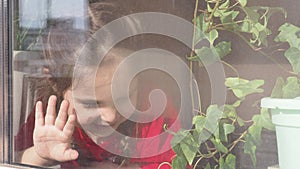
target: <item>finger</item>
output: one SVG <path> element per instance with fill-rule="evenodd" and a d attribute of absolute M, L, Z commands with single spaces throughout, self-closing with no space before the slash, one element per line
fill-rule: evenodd
<path fill-rule="evenodd" d="M 77 151 L 73 149 L 70 149 L 66 150 L 63 154 L 63 156 L 64 160 L 62 161 L 67 161 L 76 160 L 77 159 L 79 155 L 78 151 Z"/>
<path fill-rule="evenodd" d="M 48 101 L 47 109 L 45 119 L 45 124 L 48 125 L 54 125 L 54 124 L 56 117 L 56 103 L 57 99 L 56 96 L 52 95 L 52 97 L 51 95 Z"/>
<path fill-rule="evenodd" d="M 65 100 L 63 100 L 61 104 L 59 112 L 57 117 L 55 121 L 55 125 L 59 130 L 63 130 L 64 127 L 66 123 L 68 115 L 69 102 Z"/>
<path fill-rule="evenodd" d="M 39 101 L 36 103 L 35 118 L 35 127 L 43 126 L 45 122 L 44 119 L 43 108 L 42 103 L 43 102 Z"/>
<path fill-rule="evenodd" d="M 63 129 L 63 133 L 68 137 L 71 137 L 73 133 L 75 127 L 76 119 L 76 115 L 75 113 L 70 115 L 69 116 L 67 122 Z"/>

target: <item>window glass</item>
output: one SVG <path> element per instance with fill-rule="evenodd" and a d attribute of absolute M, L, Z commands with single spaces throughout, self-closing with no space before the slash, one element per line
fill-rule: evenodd
<path fill-rule="evenodd" d="M 278 75 L 286 76 L 288 60 L 281 53 L 286 44 L 276 45 L 280 38 L 267 44 L 268 39 L 275 39 L 272 33 L 292 29 L 297 34 L 299 30 L 288 24 L 281 31 L 277 29 L 283 20 L 297 24 L 297 8 L 300 1 L 294 0 L 297 5 L 290 5 L 275 0 L 262 7 L 263 1 L 231 0 L 192 1 L 184 0 L 11 0 L 12 25 L 11 64 L 4 69 L 12 68 L 12 86 L 7 87 L 12 91 L 11 128 L 10 128 L 7 114 L 1 113 L 0 120 L 5 122 L 0 128 L 0 136 L 5 129 L 9 128 L 12 132 L 11 157 L 10 161 L 18 165 L 27 167 L 84 168 L 116 168 L 123 166 L 134 169 L 171 168 L 172 163 L 179 168 L 192 168 L 188 163 L 196 162 L 199 168 L 254 168 L 252 162 L 256 163 L 256 168 L 266 168 L 278 163 L 275 133 L 267 111 L 261 111 L 262 116 L 257 116 L 261 110 L 257 104 L 262 96 L 269 95 Z M 1 107 L 9 107 L 8 96 L 0 98 Z M 272 57 L 262 57 L 261 51 L 269 52 Z M 277 7 L 284 6 L 291 15 L 285 16 L 285 11 Z M 273 68 L 282 62 L 283 66 L 279 69 Z M 265 87 L 261 80 L 243 80 L 248 79 L 264 79 Z M 297 38 L 294 33 L 286 38 Z M 0 157 L 7 152 L 7 146 L 4 153 L 0 151 Z M 6 91 L 4 86 L 0 86 L 1 91 Z M 1 67 L 0 73 L 7 75 Z M 2 143 L 8 141 L 0 137 Z M 212 11 L 215 15 L 206 15 Z M 246 131 L 251 124 L 255 125 Z M 1 84 L 8 82 L 7 78 Z M 3 63 L 5 59 L 0 58 Z"/>
<path fill-rule="evenodd" d="M 14 34 L 13 65 L 13 122 L 14 154 L 13 161 L 22 165 L 49 166 L 68 168 L 79 166 L 86 168 L 99 165 L 118 166 L 128 162 L 129 167 L 138 168 L 146 165 L 151 168 L 156 168 L 166 160 L 170 164 L 172 156 L 175 155 L 171 147 L 171 134 L 163 130 L 165 125 L 175 130 L 182 126 L 178 114 L 181 102 L 179 85 L 176 81 L 188 78 L 190 74 L 185 57 L 189 50 L 184 41 L 176 40 L 175 32 L 164 34 L 165 29 L 157 29 L 162 22 L 151 23 L 162 16 L 177 19 L 184 18 L 189 19 L 192 15 L 193 4 L 186 4 L 172 0 L 152 2 L 131 1 L 77 0 L 14 0 L 13 23 Z M 143 149 L 144 145 L 155 143 L 153 149 Z M 184 116 L 191 121 L 192 114 Z M 62 158 L 63 153 L 72 153 Z M 175 67 L 170 66 L 175 63 L 180 65 Z M 147 11 L 150 17 L 144 17 Z M 185 87 L 186 94 L 190 90 Z"/>
<path fill-rule="evenodd" d="M 47 0 L 26 0 L 24 1 L 20 1 L 20 11 L 19 9 L 20 15 L 19 13 L 20 21 L 20 27 L 30 29 L 41 29 L 46 27 L 47 25 L 47 20 L 48 16 L 47 12 L 48 6 Z M 36 9 L 34 10 L 27 10 L 29 9 Z"/>
<path fill-rule="evenodd" d="M 48 85 L 45 79 L 52 75 L 46 73 L 49 63 L 44 54 L 46 48 L 47 50 L 47 40 L 49 33 L 53 30 L 60 30 L 58 31 L 52 31 L 58 36 L 66 32 L 76 32 L 80 37 L 80 34 L 88 29 L 87 10 L 87 1 L 83 0 L 68 0 L 64 1 L 52 0 L 26 0 L 22 1 L 16 0 L 13 3 L 13 28 L 14 32 L 13 37 L 13 78 L 13 129 L 12 129 L 14 141 L 13 146 L 14 152 L 13 161 L 17 163 L 22 163 L 22 153 L 33 145 L 33 137 L 34 117 L 34 112 L 35 104 L 43 94 L 40 94 L 38 90 L 39 87 Z M 58 43 L 64 44 L 63 40 Z M 42 85 L 38 85 L 41 83 L 45 83 Z M 31 163 L 23 163 L 27 165 Z M 56 51 L 55 47 L 52 48 Z"/>

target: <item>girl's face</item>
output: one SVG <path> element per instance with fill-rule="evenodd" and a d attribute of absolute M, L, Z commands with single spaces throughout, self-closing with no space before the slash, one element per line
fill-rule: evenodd
<path fill-rule="evenodd" d="M 80 82 L 71 90 L 66 91 L 65 98 L 70 102 L 70 106 L 69 111 L 74 111 L 75 109 L 77 115 L 79 124 L 92 139 L 97 142 L 101 138 L 111 135 L 126 119 L 126 118 L 119 113 L 116 108 L 112 96 L 111 88 L 112 82 L 112 78 L 118 62 L 117 63 L 103 66 L 99 68 L 95 77 L 95 78 L 89 76 L 89 74 L 82 78 Z M 133 82 L 129 93 L 132 105 L 136 105 L 136 84 Z M 126 99 L 125 95 L 124 98 L 118 98 L 118 100 Z M 126 112 L 127 114 L 134 112 Z"/>

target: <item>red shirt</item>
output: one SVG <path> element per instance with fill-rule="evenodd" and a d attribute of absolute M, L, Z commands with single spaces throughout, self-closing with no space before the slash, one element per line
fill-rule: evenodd
<path fill-rule="evenodd" d="M 170 133 L 164 140 L 160 140 L 155 142 L 148 143 L 138 142 L 136 144 L 136 149 L 141 155 L 146 154 L 148 151 L 157 152 L 157 155 L 151 157 L 143 158 L 134 158 L 130 159 L 131 162 L 139 164 L 142 169 L 157 169 L 160 164 L 160 169 L 169 169 L 171 168 L 166 162 L 170 164 L 175 155 L 174 151 L 171 148 L 171 142 L 172 136 Z M 102 148 L 91 140 L 85 132 L 80 128 L 76 127 L 73 134 L 73 138 L 80 150 L 80 156 L 93 160 L 100 162 L 107 159 L 113 155 Z M 145 138 L 154 136 L 158 135 L 163 132 L 165 132 L 163 128 L 164 124 L 176 126 L 172 129 L 178 130 L 180 128 L 180 124 L 173 124 L 177 117 L 177 112 L 173 106 L 168 106 L 171 104 L 168 104 L 165 113 L 158 118 L 153 121 L 149 123 L 138 124 L 139 126 L 139 132 L 140 138 Z M 22 125 L 18 133 L 15 137 L 15 147 L 16 151 L 20 151 L 28 148 L 33 146 L 34 115 L 34 113 L 31 113 L 28 118 L 26 123 Z M 72 161 L 61 163 L 62 168 L 75 168 L 81 166 L 80 159 Z M 161 153 L 159 153 L 162 148 L 168 148 L 168 151 Z"/>

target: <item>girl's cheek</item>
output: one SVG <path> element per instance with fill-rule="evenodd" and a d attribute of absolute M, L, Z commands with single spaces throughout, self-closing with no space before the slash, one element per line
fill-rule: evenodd
<path fill-rule="evenodd" d="M 75 110 L 74 109 L 74 105 L 72 97 L 72 93 L 70 89 L 68 89 L 64 94 L 64 99 L 68 101 L 69 102 L 68 115 L 72 114 L 72 112 L 73 114 Z"/>
<path fill-rule="evenodd" d="M 76 112 L 78 121 L 82 124 L 87 124 L 95 121 L 96 120 L 101 120 L 102 117 L 101 117 L 99 108 L 86 108 L 79 106 L 77 106 Z"/>
<path fill-rule="evenodd" d="M 103 121 L 112 123 L 112 122 L 116 121 L 116 113 L 117 115 L 116 110 L 115 108 L 108 107 L 110 108 L 101 108 L 100 113 L 101 117 Z"/>

